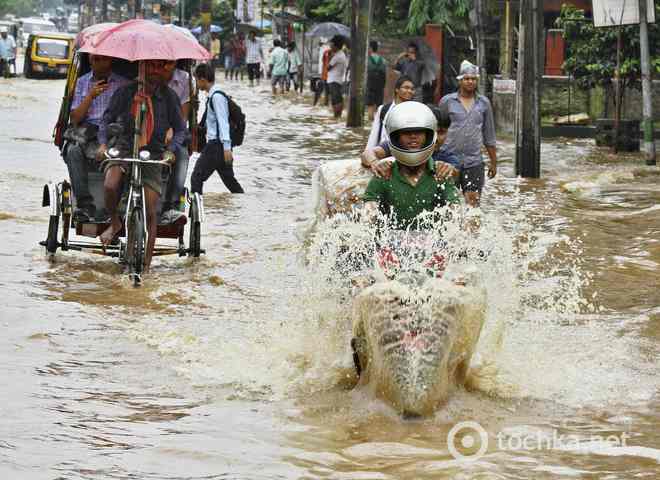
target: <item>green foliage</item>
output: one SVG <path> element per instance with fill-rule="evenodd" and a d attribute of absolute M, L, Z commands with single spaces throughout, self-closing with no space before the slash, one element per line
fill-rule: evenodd
<path fill-rule="evenodd" d="M 305 16 L 311 19 L 315 22 L 323 22 L 330 21 L 342 23 L 348 23 L 351 6 L 350 0 L 297 0 L 297 7 L 303 12 Z"/>
<path fill-rule="evenodd" d="M 422 32 L 424 27 L 427 23 L 439 24 L 444 26 L 449 25 L 454 29 L 463 30 L 467 28 L 468 24 L 468 14 L 470 6 L 470 0 L 412 0 L 409 7 L 408 16 L 407 32 L 413 34 L 418 34 Z"/>
<path fill-rule="evenodd" d="M 390 36 L 400 36 L 406 34 L 419 34 L 423 32 L 424 25 L 430 22 L 445 25 L 449 25 L 456 30 L 463 30 L 467 28 L 470 0 L 373 0 L 373 13 L 372 30 L 382 35 Z M 347 0 L 296 0 L 297 7 L 310 19 L 314 22 L 320 22 L 331 21 L 349 24 L 350 18 L 351 2 Z M 279 0 L 273 3 L 279 4 Z"/>
<path fill-rule="evenodd" d="M 36 1 L 34 0 L 0 0 L 0 17 L 8 13 L 13 14 L 19 17 L 24 16 L 29 16 L 35 13 Z"/>
<path fill-rule="evenodd" d="M 572 75 L 580 86 L 588 88 L 598 85 L 610 87 L 615 74 L 617 59 L 617 29 L 621 28 L 622 44 L 620 76 L 624 87 L 631 84 L 640 77 L 640 58 L 639 27 L 635 25 L 616 27 L 594 27 L 592 20 L 585 18 L 584 11 L 569 5 L 564 5 L 556 24 L 564 30 L 563 36 L 567 43 L 566 58 L 564 64 L 564 69 Z M 660 43 L 660 29 L 657 24 L 649 24 L 649 43 L 651 50 L 651 64 L 656 73 L 660 73 L 660 51 L 656 48 Z M 656 5 L 656 17 L 660 19 L 660 5 Z"/>

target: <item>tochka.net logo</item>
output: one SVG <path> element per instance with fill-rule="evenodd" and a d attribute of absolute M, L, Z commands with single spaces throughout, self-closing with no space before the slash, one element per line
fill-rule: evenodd
<path fill-rule="evenodd" d="M 586 435 L 562 434 L 554 428 L 550 435 L 547 431 L 505 432 L 499 432 L 491 437 L 482 425 L 475 421 L 466 421 L 458 423 L 451 428 L 447 436 L 448 449 L 453 458 L 457 460 L 475 461 L 480 459 L 488 452 L 489 448 L 501 451 L 529 451 L 558 450 L 573 451 L 577 450 L 619 447 L 627 447 L 627 441 L 633 436 L 625 432 L 615 435 L 602 436 L 598 435 Z"/>

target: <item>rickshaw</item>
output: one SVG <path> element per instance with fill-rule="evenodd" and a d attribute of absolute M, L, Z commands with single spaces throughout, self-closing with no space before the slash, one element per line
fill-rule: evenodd
<path fill-rule="evenodd" d="M 110 225 L 102 213 L 86 221 L 77 221 L 72 214 L 76 205 L 76 200 L 70 183 L 67 179 L 58 183 L 51 182 L 44 186 L 42 205 L 50 209 L 49 225 L 46 239 L 40 243 L 51 257 L 58 249 L 85 252 L 118 258 L 120 263 L 125 265 L 135 286 L 141 284 L 147 241 L 146 215 L 140 165 L 151 164 L 165 165 L 163 161 L 149 159 L 148 152 L 140 152 L 135 140 L 131 158 L 119 158 L 119 152 L 111 148 L 107 154 L 108 159 L 121 162 L 130 168 L 120 207 L 123 212 L 123 227 L 114 243 L 104 245 L 97 241 L 83 240 L 71 236 L 73 231 L 77 237 L 96 238 Z M 187 214 L 181 221 L 171 224 L 159 224 L 157 228 L 157 239 L 174 239 L 178 241 L 176 245 L 155 245 L 153 256 L 174 254 L 198 258 L 204 251 L 201 247 L 201 225 L 204 221 L 204 211 L 202 197 L 198 194 L 190 194 L 186 189 L 179 199 L 178 210 Z M 66 142 L 64 135 L 69 119 L 70 107 L 77 79 L 90 70 L 87 53 L 106 54 L 103 49 L 95 50 L 89 46 L 90 38 L 86 38 L 87 43 L 79 47 L 69 70 L 61 110 L 54 133 L 55 144 L 62 149 Z M 119 60 L 113 66 L 113 71 L 128 78 L 134 78 L 137 74 L 139 81 L 144 82 L 144 63 L 124 58 L 112 57 Z M 90 171 L 87 179 L 97 212 L 104 210 L 103 175 L 100 171 Z M 190 130 L 196 132 L 197 100 L 191 97 Z M 136 118 L 135 138 L 139 138 L 142 122 L 147 112 L 144 103 Z M 190 71 L 194 62 L 189 59 L 177 59 L 177 65 Z M 193 51 L 190 57 L 197 59 L 208 59 L 208 53 L 200 47 L 201 51 Z M 97 29 L 102 33 L 111 29 L 121 27 L 127 23 L 144 21 L 134 20 L 118 25 L 110 25 L 105 29 Z M 167 176 L 164 168 L 163 193 L 167 187 Z M 186 225 L 188 225 L 188 246 L 184 242 Z M 148 21 L 150 30 L 162 27 Z M 171 29 L 163 29 L 163 35 L 174 35 Z M 142 25 L 133 25 L 127 28 L 137 29 Z M 194 150 L 196 141 L 193 136 L 191 143 Z M 157 207 L 160 213 L 161 201 Z"/>
<path fill-rule="evenodd" d="M 36 32 L 30 34 L 27 40 L 25 51 L 24 66 L 24 77 L 31 78 L 51 76 L 58 77 L 65 77 L 72 62 L 74 42 L 75 36 L 67 33 L 53 32 Z"/>

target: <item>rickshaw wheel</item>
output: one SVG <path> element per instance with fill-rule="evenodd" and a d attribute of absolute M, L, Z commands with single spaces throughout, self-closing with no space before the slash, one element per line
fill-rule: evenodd
<path fill-rule="evenodd" d="M 54 255 L 59 245 L 57 237 L 58 231 L 59 219 L 59 215 L 51 215 L 49 219 L 48 234 L 46 241 L 46 250 L 50 255 Z"/>
<path fill-rule="evenodd" d="M 131 214 L 127 235 L 127 245 L 126 254 L 129 267 L 129 274 L 132 278 L 136 287 L 141 283 L 141 274 L 143 273 L 144 263 L 145 244 L 144 229 L 144 221 L 141 209 L 134 208 Z"/>
<path fill-rule="evenodd" d="M 198 197 L 194 195 L 191 199 L 189 213 L 190 225 L 188 254 L 190 257 L 197 258 L 201 257 L 201 227 L 200 206 L 198 202 Z"/>
<path fill-rule="evenodd" d="M 197 221 L 193 221 L 191 225 L 190 230 L 190 236 L 189 247 L 190 251 L 189 255 L 195 258 L 199 258 L 201 254 L 201 222 Z"/>

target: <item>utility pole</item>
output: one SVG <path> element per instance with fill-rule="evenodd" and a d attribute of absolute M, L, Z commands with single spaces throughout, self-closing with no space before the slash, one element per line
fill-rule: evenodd
<path fill-rule="evenodd" d="M 351 44 L 350 67 L 351 76 L 349 102 L 347 117 L 347 127 L 362 127 L 364 124 L 364 104 L 367 62 L 367 47 L 369 40 L 369 35 L 371 19 L 371 0 L 351 0 L 352 7 L 351 14 Z"/>
<path fill-rule="evenodd" d="M 543 0 L 521 0 L 520 7 L 519 44 L 516 89 L 516 111 L 515 134 L 516 141 L 515 158 L 515 165 L 516 175 L 524 177 L 535 178 L 540 178 L 540 105 L 542 72 L 544 57 L 543 25 L 542 16 Z"/>
<path fill-rule="evenodd" d="M 505 48 L 502 72 L 504 78 L 510 79 L 513 71 L 513 45 L 512 43 L 513 39 L 512 30 L 513 32 L 511 16 L 511 0 L 506 0 L 505 5 Z"/>
<path fill-rule="evenodd" d="M 642 85 L 643 107 L 643 118 L 642 122 L 643 140 L 643 148 L 645 159 L 647 165 L 656 165 L 656 155 L 654 137 L 652 89 L 650 66 L 650 58 L 648 38 L 647 9 L 647 0 L 639 0 L 640 38 L 641 68 Z"/>
<path fill-rule="evenodd" d="M 477 57 L 476 59 L 479 70 L 479 82 L 478 87 L 481 94 L 485 95 L 487 86 L 486 54 L 486 42 L 484 28 L 484 7 L 483 0 L 475 0 L 475 20 L 477 43 Z"/>

